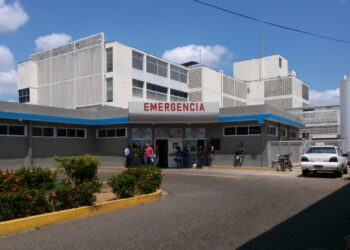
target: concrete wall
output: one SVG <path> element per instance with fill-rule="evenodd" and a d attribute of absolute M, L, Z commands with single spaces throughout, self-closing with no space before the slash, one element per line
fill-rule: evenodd
<path fill-rule="evenodd" d="M 263 57 L 262 59 L 258 58 L 236 62 L 233 65 L 234 77 L 246 81 L 257 81 L 257 80 L 288 76 L 288 61 L 280 55 L 273 55 L 271 56 Z M 279 66 L 279 62 L 280 58 L 282 61 L 282 67 Z"/>

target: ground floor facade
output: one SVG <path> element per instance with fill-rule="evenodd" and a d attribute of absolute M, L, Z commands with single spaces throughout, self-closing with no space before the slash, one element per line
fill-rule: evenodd
<path fill-rule="evenodd" d="M 187 115 L 183 116 L 180 111 L 175 114 L 152 114 L 152 118 L 143 115 L 142 119 L 128 110 L 70 110 L 31 105 L 0 103 L 0 168 L 14 168 L 24 166 L 55 166 L 54 156 L 66 156 L 88 154 L 99 156 L 103 166 L 124 166 L 125 157 L 124 150 L 127 145 L 136 145 L 142 149 L 147 143 L 154 147 L 156 164 L 161 167 L 176 167 L 175 156 L 176 148 L 187 148 L 189 152 L 188 167 L 196 161 L 199 146 L 204 149 L 204 157 L 206 162 L 206 150 L 210 144 L 214 149 L 213 165 L 232 166 L 236 146 L 242 141 L 246 149 L 244 165 L 251 166 L 268 166 L 268 160 L 266 152 L 268 141 L 284 140 L 296 140 L 301 124 L 297 118 L 282 111 L 266 106 L 258 106 L 220 109 L 216 114 L 204 114 L 203 121 L 196 112 L 192 117 Z"/>

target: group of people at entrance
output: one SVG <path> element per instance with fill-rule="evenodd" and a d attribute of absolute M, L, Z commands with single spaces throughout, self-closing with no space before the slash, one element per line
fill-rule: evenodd
<path fill-rule="evenodd" d="M 137 166 L 144 165 L 154 165 L 155 163 L 155 155 L 153 146 L 148 143 L 144 146 L 142 150 L 141 149 L 138 145 L 134 144 L 132 148 L 131 149 L 129 144 L 124 150 L 124 154 L 126 159 L 125 162 L 125 167 Z"/>
<path fill-rule="evenodd" d="M 201 169 L 204 165 L 211 166 L 214 158 L 214 146 L 211 144 L 209 144 L 207 150 L 204 150 L 202 145 L 199 145 L 197 151 L 197 157 L 196 162 L 190 165 L 190 152 L 186 146 L 182 150 L 180 146 L 176 146 L 175 159 L 177 168 L 189 167 L 194 166 Z M 125 166 L 127 167 L 145 165 L 158 165 L 156 155 L 153 146 L 148 143 L 142 149 L 137 145 L 135 143 L 131 149 L 129 144 L 124 150 L 125 159 Z M 242 166 L 246 149 L 241 141 L 236 148 L 234 154 L 234 166 Z"/>

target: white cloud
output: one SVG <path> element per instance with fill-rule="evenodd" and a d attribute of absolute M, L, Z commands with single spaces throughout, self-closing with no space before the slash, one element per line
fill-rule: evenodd
<path fill-rule="evenodd" d="M 199 62 L 204 65 L 215 67 L 222 65 L 229 59 L 232 57 L 232 53 L 225 47 L 221 45 L 206 46 L 200 45 L 191 44 L 184 46 L 175 48 L 170 50 L 166 50 L 163 54 L 163 58 L 179 63 L 184 63 L 190 61 L 195 61 Z"/>
<path fill-rule="evenodd" d="M 6 96 L 12 96 L 16 95 L 17 83 L 17 72 L 15 69 L 15 64 L 13 55 L 10 50 L 6 46 L 2 45 L 0 45 L 0 98 L 3 99 L 5 95 Z"/>
<path fill-rule="evenodd" d="M 16 1 L 12 4 L 6 4 L 6 0 L 0 0 L 0 32 L 11 32 L 16 31 L 19 27 L 23 25 L 27 22 L 29 18 L 27 14 L 23 9 L 21 6 L 19 1 Z"/>
<path fill-rule="evenodd" d="M 59 33 L 53 33 L 48 35 L 39 37 L 35 41 L 36 46 L 36 50 L 40 51 L 43 50 L 48 50 L 53 48 L 62 46 L 68 43 L 72 40 L 72 37 L 69 35 L 63 33 L 57 34 Z"/>
<path fill-rule="evenodd" d="M 310 90 L 310 105 L 322 105 L 335 104 L 339 104 L 340 102 L 340 93 L 339 88 L 332 90 L 318 91 L 314 90 Z"/>
<path fill-rule="evenodd" d="M 3 45 L 0 45 L 0 72 L 3 71 L 11 69 L 14 67 L 14 58 L 10 50 L 11 49 L 9 49 Z"/>

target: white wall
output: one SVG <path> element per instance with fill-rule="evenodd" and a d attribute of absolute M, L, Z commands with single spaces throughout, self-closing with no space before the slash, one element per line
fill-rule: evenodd
<path fill-rule="evenodd" d="M 246 81 L 256 81 L 261 79 L 265 79 L 288 76 L 288 61 L 280 55 L 275 55 L 271 56 L 263 57 L 262 59 L 258 58 L 236 62 L 233 65 L 234 77 Z M 279 67 L 279 58 L 283 59 L 282 60 L 282 67 Z"/>
<path fill-rule="evenodd" d="M 265 100 L 264 93 L 264 82 L 262 81 L 252 81 L 254 82 L 249 82 L 248 81 L 247 86 L 249 90 L 249 93 L 247 93 L 247 105 L 257 105 L 264 104 Z"/>
<path fill-rule="evenodd" d="M 202 67 L 202 86 L 203 100 L 206 102 L 215 102 L 219 103 L 220 108 L 221 106 L 221 91 L 222 85 L 221 87 L 222 81 L 222 73 L 206 67 Z"/>
<path fill-rule="evenodd" d="M 18 64 L 18 80 L 17 89 L 32 88 L 37 88 L 38 86 L 38 70 L 37 63 L 33 61 L 28 61 Z"/>

